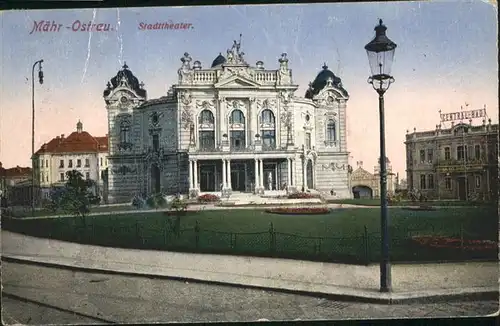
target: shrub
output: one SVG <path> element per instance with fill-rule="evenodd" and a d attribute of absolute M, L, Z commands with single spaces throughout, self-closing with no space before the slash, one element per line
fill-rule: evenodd
<path fill-rule="evenodd" d="M 417 237 L 413 237 L 412 240 L 419 245 L 434 248 L 447 248 L 454 249 L 477 250 L 494 250 L 498 248 L 498 243 L 494 241 L 486 240 L 474 240 L 454 238 L 445 237 L 441 236 L 419 236 Z"/>
<path fill-rule="evenodd" d="M 177 212 L 181 212 L 186 211 L 188 206 L 187 202 L 183 200 L 178 197 L 177 197 L 171 201 L 170 205 L 170 209 L 175 211 Z"/>
<path fill-rule="evenodd" d="M 293 193 L 289 195 L 288 196 L 289 199 L 309 199 L 315 198 L 319 197 L 312 194 L 304 192 L 296 192 L 298 193 Z"/>
<path fill-rule="evenodd" d="M 323 214 L 327 214 L 331 211 L 326 207 L 277 207 L 275 208 L 267 209 L 266 212 L 269 213 L 277 214 L 290 215 L 312 215 Z"/>
<path fill-rule="evenodd" d="M 167 206 L 167 202 L 163 194 L 161 193 L 157 193 L 159 194 L 155 194 L 154 197 L 156 203 L 156 207 L 161 208 L 163 208 Z"/>
<path fill-rule="evenodd" d="M 202 195 L 197 198 L 198 202 L 203 203 L 217 202 L 221 200 L 220 199 L 217 195 L 211 194 L 206 194 Z"/>
<path fill-rule="evenodd" d="M 145 203 L 145 201 L 141 198 L 142 197 L 136 196 L 132 199 L 132 206 L 136 208 L 136 209 L 140 209 L 144 207 Z"/>
<path fill-rule="evenodd" d="M 157 206 L 156 201 L 154 196 L 150 196 L 146 199 L 146 203 L 149 208 L 157 208 Z"/>

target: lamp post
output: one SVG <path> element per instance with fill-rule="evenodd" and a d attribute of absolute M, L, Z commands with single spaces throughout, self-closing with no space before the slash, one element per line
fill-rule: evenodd
<path fill-rule="evenodd" d="M 386 36 L 386 28 L 380 18 L 379 23 L 375 28 L 375 38 L 365 46 L 371 70 L 371 75 L 368 79 L 368 81 L 379 95 L 380 144 L 380 188 L 381 210 L 381 248 L 382 258 L 380 264 L 380 292 L 391 292 L 391 271 L 389 257 L 389 241 L 388 218 L 387 189 L 387 177 L 386 162 L 384 108 L 384 94 L 395 80 L 391 75 L 391 67 L 397 45 Z"/>
<path fill-rule="evenodd" d="M 34 78 L 35 74 L 35 69 L 38 65 L 39 70 L 38 73 L 39 83 L 43 85 L 43 74 L 42 67 L 43 59 L 35 62 L 32 67 L 32 197 L 32 214 L 34 217 L 35 213 L 35 179 L 36 175 L 35 170 L 35 124 L 35 82 Z"/>

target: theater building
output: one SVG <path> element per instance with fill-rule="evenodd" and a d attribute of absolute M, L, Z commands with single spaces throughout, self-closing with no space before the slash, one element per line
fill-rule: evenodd
<path fill-rule="evenodd" d="M 416 191 L 424 194 L 430 199 L 484 200 L 493 200 L 497 197 L 498 181 L 498 124 L 491 124 L 491 119 L 484 119 L 480 125 L 472 125 L 472 119 L 467 123 L 462 122 L 456 123 L 452 122 L 450 128 L 442 128 L 442 125 L 437 125 L 435 130 L 407 133 L 405 143 L 406 147 L 407 181 L 408 191 Z"/>
<path fill-rule="evenodd" d="M 129 201 L 134 195 L 145 195 L 158 192 L 187 194 L 191 197 L 211 192 L 228 195 L 235 191 L 259 194 L 277 190 L 298 191 L 312 189 L 345 198 L 351 197 L 348 178 L 348 150 L 346 144 L 346 104 L 349 96 L 339 79 L 325 64 L 303 97 L 295 95 L 298 85 L 294 84 L 286 52 L 278 60 L 278 69 L 267 69 L 260 60 L 253 67 L 246 62 L 240 49 L 240 43 L 235 42 L 225 56 L 219 54 L 208 67 L 204 68 L 199 60 L 194 61 L 187 52 L 181 59 L 182 64 L 178 72 L 178 80 L 162 98 L 148 100 L 144 86 L 126 65 L 108 82 L 104 97 L 108 114 L 110 151 L 109 200 L 117 202 Z"/>

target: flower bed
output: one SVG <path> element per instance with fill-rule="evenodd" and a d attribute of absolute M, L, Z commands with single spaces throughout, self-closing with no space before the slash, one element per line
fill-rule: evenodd
<path fill-rule="evenodd" d="M 201 195 L 197 198 L 198 202 L 203 203 L 211 203 L 220 201 L 220 200 L 219 196 L 212 194 L 203 194 L 205 195 Z"/>
<path fill-rule="evenodd" d="M 293 193 L 287 196 L 289 197 L 286 198 L 291 199 L 309 199 L 316 198 L 320 197 L 318 195 L 314 195 L 310 193 L 302 192 L 296 192 L 298 193 Z"/>
<path fill-rule="evenodd" d="M 462 249 L 467 250 L 475 251 L 488 250 L 496 250 L 498 247 L 498 243 L 494 241 L 488 240 L 475 240 L 463 239 L 463 246 L 461 239 L 457 238 L 452 238 L 440 236 L 419 236 L 417 237 L 413 237 L 412 240 L 419 245 L 434 248 Z"/>
<path fill-rule="evenodd" d="M 268 213 L 276 214 L 291 215 L 312 215 L 327 214 L 331 211 L 326 207 L 274 207 L 276 208 L 266 209 L 267 214 Z"/>

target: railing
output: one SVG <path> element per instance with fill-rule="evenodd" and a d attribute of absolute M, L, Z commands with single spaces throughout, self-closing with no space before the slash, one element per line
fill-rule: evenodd
<path fill-rule="evenodd" d="M 218 80 L 216 71 L 206 70 L 195 70 L 193 73 L 193 78 L 192 80 L 194 84 L 215 84 Z M 276 83 L 278 79 L 276 71 L 257 71 L 253 70 L 253 81 L 263 84 L 272 84 Z"/>

